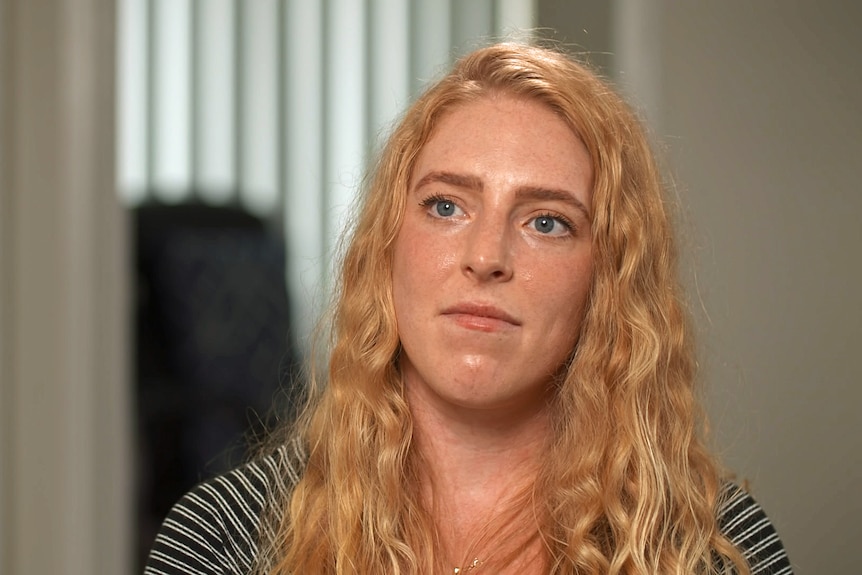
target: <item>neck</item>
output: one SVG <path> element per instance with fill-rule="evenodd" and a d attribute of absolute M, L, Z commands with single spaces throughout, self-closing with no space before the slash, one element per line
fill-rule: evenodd
<path fill-rule="evenodd" d="M 547 402 L 543 400 L 532 405 L 513 408 L 487 409 L 452 406 L 435 397 L 426 397 L 423 389 L 416 390 L 407 385 L 406 392 L 413 420 L 415 445 L 422 457 L 427 477 L 433 485 L 435 493 L 445 494 L 451 488 L 462 493 L 467 489 L 478 488 L 484 491 L 498 487 L 507 492 L 512 483 L 532 482 L 546 445 L 549 431 L 549 419 Z"/>
<path fill-rule="evenodd" d="M 527 508 L 526 503 L 532 491 L 547 441 L 549 429 L 548 409 L 545 402 L 530 409 L 487 410 L 450 407 L 412 393 L 408 385 L 407 396 L 413 418 L 414 430 L 414 445 L 421 458 L 424 478 L 422 494 L 426 507 L 435 519 L 444 552 L 453 565 L 466 565 L 475 557 L 485 563 L 488 554 L 501 554 L 511 551 L 500 538 L 512 539 L 511 535 L 503 532 L 513 524 L 525 526 L 521 519 Z M 522 537 L 520 532 L 514 539 Z"/>

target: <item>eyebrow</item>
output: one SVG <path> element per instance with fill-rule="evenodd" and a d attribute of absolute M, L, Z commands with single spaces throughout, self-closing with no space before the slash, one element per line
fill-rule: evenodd
<path fill-rule="evenodd" d="M 525 186 L 520 188 L 516 192 L 516 197 L 520 200 L 531 200 L 558 201 L 569 205 L 582 212 L 585 217 L 590 220 L 590 213 L 586 206 L 571 193 L 562 189 L 555 189 L 533 186 Z"/>
<path fill-rule="evenodd" d="M 421 178 L 416 184 L 415 189 L 418 189 L 426 185 L 439 182 L 457 187 L 477 190 L 481 192 L 484 186 L 481 179 L 475 176 L 442 171 L 432 171 Z"/>
<path fill-rule="evenodd" d="M 586 218 L 590 220 L 590 213 L 586 206 L 569 191 L 538 186 L 522 186 L 516 192 L 516 198 L 521 201 L 527 200 L 558 201 L 570 205 L 581 212 Z M 476 176 L 443 171 L 433 171 L 422 177 L 417 183 L 414 189 L 419 189 L 424 186 L 433 183 L 441 183 L 461 188 L 476 190 L 481 192 L 484 186 L 482 180 Z"/>

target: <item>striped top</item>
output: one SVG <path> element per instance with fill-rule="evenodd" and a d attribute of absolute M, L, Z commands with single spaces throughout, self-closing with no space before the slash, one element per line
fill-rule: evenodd
<path fill-rule="evenodd" d="M 246 465 L 198 486 L 183 497 L 173 508 L 164 522 L 152 548 L 144 571 L 145 575 L 246 575 L 252 572 L 260 534 L 261 515 L 268 495 L 292 487 L 298 482 L 304 458 L 298 445 L 290 444 L 274 455 Z M 743 553 L 750 565 L 752 575 L 792 575 L 791 565 L 776 531 L 760 506 L 745 491 L 733 484 L 728 484 L 719 513 L 719 523 L 722 530 Z"/>

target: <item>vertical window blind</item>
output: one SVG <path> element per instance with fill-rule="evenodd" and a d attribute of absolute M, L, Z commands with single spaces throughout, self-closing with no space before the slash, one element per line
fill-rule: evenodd
<path fill-rule="evenodd" d="M 118 189 L 128 207 L 150 202 L 173 204 L 194 201 L 216 205 L 239 205 L 283 231 L 287 249 L 287 282 L 295 333 L 301 345 L 316 320 L 320 294 L 325 293 L 328 263 L 361 176 L 381 137 L 425 82 L 438 76 L 459 54 L 493 40 L 503 38 L 528 39 L 535 24 L 535 0 L 120 0 L 118 7 L 119 43 L 118 76 L 119 90 Z"/>

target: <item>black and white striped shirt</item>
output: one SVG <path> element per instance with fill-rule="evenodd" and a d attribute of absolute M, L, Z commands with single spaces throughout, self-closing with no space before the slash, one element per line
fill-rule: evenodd
<path fill-rule="evenodd" d="M 173 508 L 164 522 L 152 548 L 145 569 L 145 575 L 245 575 L 251 572 L 257 550 L 261 517 L 267 496 L 278 490 L 291 488 L 298 482 L 303 458 L 297 446 L 285 446 L 278 454 L 249 464 L 200 485 L 184 496 Z M 720 528 L 743 553 L 750 565 L 752 575 L 792 575 L 792 570 L 784 548 L 773 526 L 760 506 L 745 492 L 734 484 L 728 484 L 719 515 Z"/>

